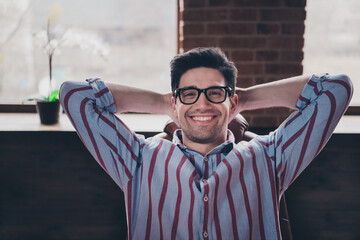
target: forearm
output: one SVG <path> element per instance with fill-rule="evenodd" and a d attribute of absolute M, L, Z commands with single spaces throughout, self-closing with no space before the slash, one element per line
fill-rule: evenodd
<path fill-rule="evenodd" d="M 239 106 L 238 108 L 239 112 L 247 110 L 260 109 L 258 108 L 281 107 L 287 107 L 293 109 L 295 109 L 297 101 L 304 87 L 310 78 L 309 76 L 298 76 L 258 85 L 254 86 L 244 89 L 237 89 L 236 92 L 239 97 Z"/>
<path fill-rule="evenodd" d="M 117 112 L 142 112 L 151 113 L 168 114 L 171 110 L 171 93 L 162 94 L 148 90 L 127 86 L 122 85 L 113 83 L 107 83 L 107 86 L 112 94 L 114 98 L 117 110 Z"/>

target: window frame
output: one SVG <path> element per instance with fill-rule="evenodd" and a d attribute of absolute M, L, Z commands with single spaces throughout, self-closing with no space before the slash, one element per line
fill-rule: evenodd
<path fill-rule="evenodd" d="M 37 112 L 35 103 L 27 103 L 23 104 L 13 103 L 5 103 L 0 101 L 0 113 L 35 113 Z M 182 44 L 180 40 L 180 29 L 181 31 L 180 21 L 182 20 L 182 16 L 180 12 L 181 8 L 180 4 L 181 1 L 178 0 L 177 3 L 177 53 L 181 53 L 180 52 L 182 48 Z M 344 115 L 360 115 L 360 105 L 351 105 L 353 106 L 349 106 Z"/>

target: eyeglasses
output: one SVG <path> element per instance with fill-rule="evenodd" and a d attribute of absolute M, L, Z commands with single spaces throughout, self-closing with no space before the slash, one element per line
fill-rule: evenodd
<path fill-rule="evenodd" d="M 194 87 L 190 87 L 180 88 L 176 89 L 174 93 L 175 98 L 179 97 L 180 100 L 182 104 L 189 105 L 194 104 L 199 98 L 201 93 L 204 93 L 208 101 L 217 104 L 224 102 L 228 94 L 230 98 L 232 94 L 231 88 L 223 86 L 215 86 L 204 89 L 199 89 Z"/>

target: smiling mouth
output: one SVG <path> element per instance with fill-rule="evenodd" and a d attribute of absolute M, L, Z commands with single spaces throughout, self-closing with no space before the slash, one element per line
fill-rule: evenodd
<path fill-rule="evenodd" d="M 208 116 L 205 117 L 201 116 L 195 116 L 190 118 L 194 119 L 192 120 L 199 121 L 208 121 L 212 119 L 214 117 Z"/>

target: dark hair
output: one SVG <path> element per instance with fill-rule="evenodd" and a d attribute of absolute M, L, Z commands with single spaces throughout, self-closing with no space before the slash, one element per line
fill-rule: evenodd
<path fill-rule="evenodd" d="M 229 61 L 224 53 L 218 48 L 196 48 L 186 52 L 178 55 L 174 57 L 170 63 L 171 75 L 171 87 L 173 92 L 178 88 L 181 76 L 187 71 L 194 68 L 203 67 L 212 68 L 217 70 L 222 73 L 226 81 L 226 85 L 232 89 L 232 94 L 234 94 L 236 84 L 237 70 L 233 62 Z"/>

